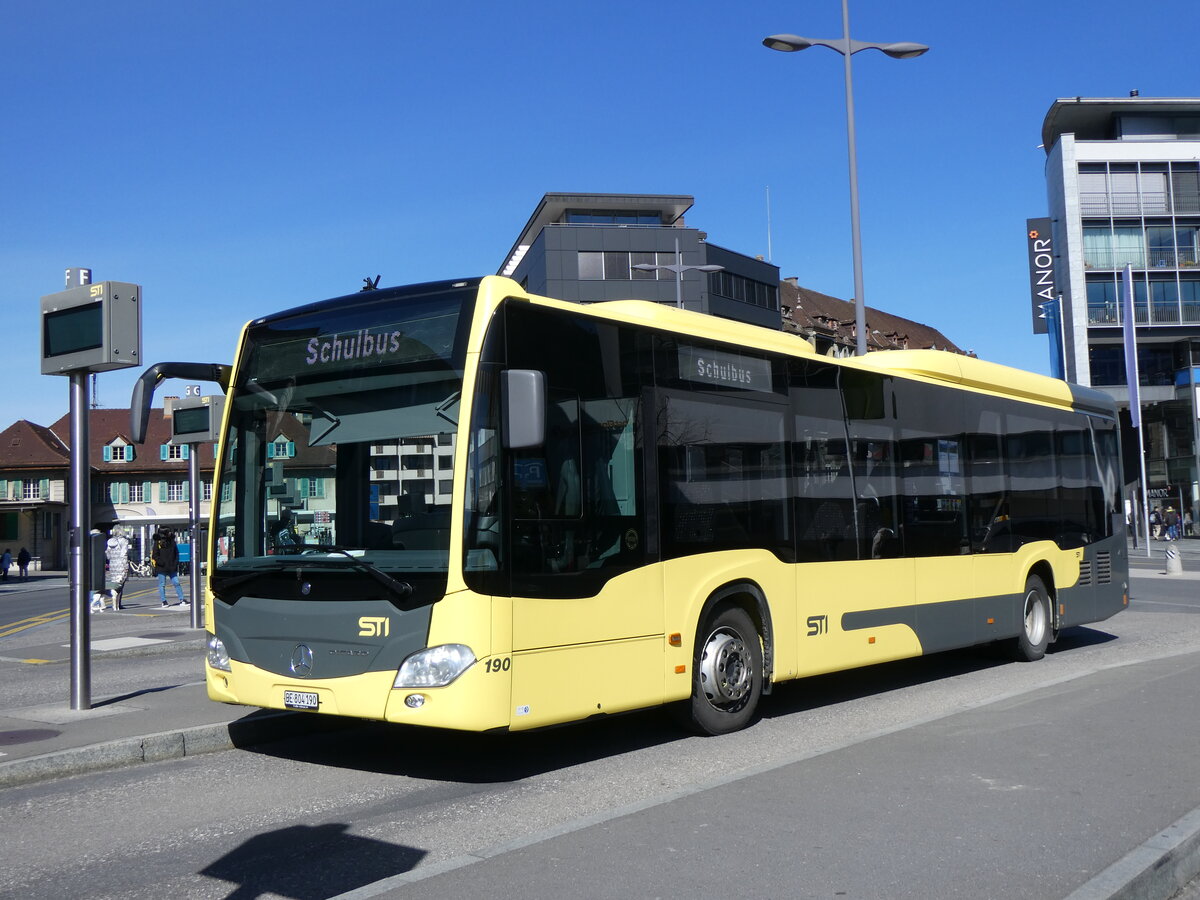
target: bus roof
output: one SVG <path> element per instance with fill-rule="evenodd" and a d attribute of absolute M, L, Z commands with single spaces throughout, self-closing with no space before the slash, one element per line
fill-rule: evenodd
<path fill-rule="evenodd" d="M 864 357 L 819 357 L 839 365 L 958 386 L 966 389 L 1115 417 L 1115 404 L 1111 397 L 1103 392 L 1031 372 L 947 351 L 922 349 L 876 351 Z M 584 304 L 526 295 L 535 303 L 583 313 L 591 316 L 684 334 L 707 340 L 793 356 L 818 357 L 812 345 L 798 335 L 643 300 L 615 300 Z"/>

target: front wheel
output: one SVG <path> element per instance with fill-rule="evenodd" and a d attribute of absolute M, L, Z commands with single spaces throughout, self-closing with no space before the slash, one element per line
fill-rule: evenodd
<path fill-rule="evenodd" d="M 1027 581 L 1022 608 L 1021 631 L 1015 642 L 1014 650 L 1016 658 L 1021 661 L 1035 661 L 1044 657 L 1050 636 L 1050 604 L 1048 592 L 1041 578 L 1032 574 Z"/>
<path fill-rule="evenodd" d="M 714 735 L 729 733 L 745 727 L 753 718 L 762 690 L 763 666 L 762 648 L 756 626 L 744 610 L 734 607 L 727 607 L 717 612 L 700 632 L 693 659 L 690 723 L 700 733 Z"/>

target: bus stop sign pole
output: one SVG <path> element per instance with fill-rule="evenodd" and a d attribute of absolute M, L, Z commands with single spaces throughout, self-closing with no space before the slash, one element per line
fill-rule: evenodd
<path fill-rule="evenodd" d="M 92 548 L 91 542 L 89 410 L 90 404 L 89 374 L 139 365 L 141 348 L 141 288 L 136 284 L 114 282 L 92 283 L 90 269 L 67 268 L 64 291 L 41 297 L 41 371 L 43 375 L 67 375 L 70 383 L 70 507 L 68 572 L 70 585 L 71 657 L 70 709 L 84 710 L 91 709 L 90 654 L 90 604 Z"/>

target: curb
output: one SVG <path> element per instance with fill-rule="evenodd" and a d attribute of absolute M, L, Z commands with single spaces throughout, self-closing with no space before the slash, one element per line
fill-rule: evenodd
<path fill-rule="evenodd" d="M 123 738 L 89 746 L 62 750 L 0 764 L 0 788 L 29 785 L 41 781 L 120 768 L 143 763 L 158 762 L 268 743 L 315 731 L 338 730 L 352 726 L 356 721 L 332 716 L 317 718 L 309 714 L 279 711 L 256 713 L 237 721 L 190 727 L 138 737 Z"/>
<path fill-rule="evenodd" d="M 1162 900 L 1173 896 L 1200 872 L 1200 808 L 1184 816 L 1090 880 L 1064 900 Z"/>

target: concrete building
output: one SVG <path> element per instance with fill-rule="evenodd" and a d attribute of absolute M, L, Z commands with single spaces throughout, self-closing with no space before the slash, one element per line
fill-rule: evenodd
<path fill-rule="evenodd" d="M 1065 378 L 1105 390 L 1128 409 L 1120 282 L 1125 264 L 1132 265 L 1138 364 L 1149 490 L 1164 507 L 1169 500 L 1195 507 L 1200 495 L 1197 464 L 1197 367 L 1200 363 L 1200 98 L 1142 98 L 1134 94 L 1127 98 L 1069 98 L 1056 100 L 1047 112 L 1042 129 L 1049 209 L 1054 245 L 1054 286 L 1061 299 Z"/>
<path fill-rule="evenodd" d="M 689 195 L 642 195 L 545 193 L 517 239 L 498 273 L 511 277 L 532 293 L 582 303 L 616 299 L 642 299 L 674 305 L 680 288 L 684 308 L 776 329 L 780 328 L 779 269 L 770 263 L 709 243 L 705 232 L 686 225 L 683 217 L 695 201 Z M 719 272 L 685 271 L 680 285 L 674 272 L 664 269 L 646 271 L 633 268 L 637 265 L 675 265 L 677 250 L 684 266 L 722 266 Z"/>

